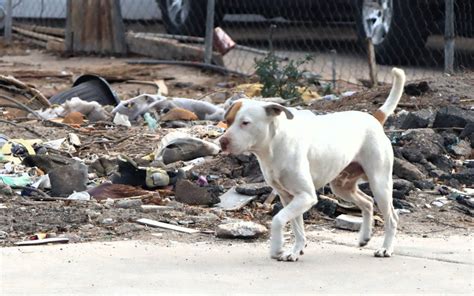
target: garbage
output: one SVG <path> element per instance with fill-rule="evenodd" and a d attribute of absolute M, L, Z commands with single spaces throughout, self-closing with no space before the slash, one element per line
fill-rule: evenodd
<path fill-rule="evenodd" d="M 237 238 L 250 239 L 257 238 L 263 235 L 267 234 L 268 231 L 266 227 L 260 224 L 254 222 L 248 221 L 238 221 L 234 222 L 230 222 L 218 225 L 216 229 L 216 236 L 220 238 Z"/>
<path fill-rule="evenodd" d="M 3 184 L 8 186 L 12 188 L 20 188 L 25 187 L 33 183 L 33 181 L 31 177 L 26 173 L 22 173 L 24 174 L 16 175 L 0 175 L 0 184 Z"/>
<path fill-rule="evenodd" d="M 112 90 L 110 86 L 106 80 L 101 77 L 95 75 L 88 74 L 78 77 L 75 81 L 71 89 L 55 95 L 49 99 L 51 104 L 61 104 L 75 97 L 79 97 L 83 100 L 87 102 L 96 102 L 101 105 L 111 105 L 116 106 L 120 101 L 118 97 Z"/>
<path fill-rule="evenodd" d="M 189 234 L 198 233 L 199 231 L 195 229 L 192 229 L 180 226 L 173 225 L 166 223 L 155 221 L 150 219 L 142 218 L 143 219 L 139 219 L 135 222 L 149 226 L 150 226 L 172 230 L 180 232 L 188 233 Z"/>
<path fill-rule="evenodd" d="M 79 126 L 85 123 L 85 115 L 80 112 L 74 111 L 72 112 L 70 112 L 64 115 L 62 122 L 63 123 L 71 125 Z M 64 111 L 60 114 L 64 114 L 65 113 Z"/>
<path fill-rule="evenodd" d="M 219 197 L 220 201 L 216 206 L 217 207 L 221 208 L 228 211 L 236 211 L 241 209 L 253 200 L 255 200 L 257 196 L 257 195 L 250 196 L 248 195 L 241 194 L 237 192 L 236 191 L 235 187 L 233 187 L 230 189 L 224 194 Z"/>
<path fill-rule="evenodd" d="M 106 120 L 109 116 L 102 105 L 94 101 L 90 102 L 83 99 L 79 97 L 74 97 L 65 102 L 62 106 L 64 110 L 62 114 L 64 116 L 74 112 L 83 114 L 90 122 L 94 122 L 104 120 Z"/>
<path fill-rule="evenodd" d="M 72 200 L 86 200 L 86 201 L 91 199 L 91 197 L 89 193 L 85 191 L 81 192 L 75 192 L 68 196 L 67 199 Z"/>
<path fill-rule="evenodd" d="M 144 200 L 147 203 L 160 204 L 162 201 L 159 193 L 155 191 L 150 191 L 139 188 L 133 186 L 121 184 L 103 183 L 87 190 L 88 193 L 95 199 L 100 201 L 110 199 L 132 198 Z"/>
<path fill-rule="evenodd" d="M 131 124 L 129 120 L 128 116 L 120 113 L 115 113 L 115 115 L 113 121 L 114 124 L 127 127 L 130 128 L 131 126 Z"/>
<path fill-rule="evenodd" d="M 231 38 L 222 28 L 218 27 L 217 26 L 214 30 L 213 39 L 213 45 L 216 50 L 223 55 L 227 53 L 236 46 L 236 44 Z"/>
<path fill-rule="evenodd" d="M 202 140 L 197 138 L 187 136 L 180 138 L 175 138 L 166 142 L 168 143 L 161 149 L 156 150 L 155 155 L 155 159 L 162 159 L 164 164 L 167 164 L 182 160 L 185 161 L 194 159 L 205 156 L 214 155 L 218 154 L 220 150 L 219 146 L 213 143 Z"/>
<path fill-rule="evenodd" d="M 157 128 L 158 127 L 157 120 L 154 118 L 152 116 L 149 112 L 146 112 L 144 115 L 144 120 L 145 120 L 150 131 L 155 132 L 155 131 Z"/>
<path fill-rule="evenodd" d="M 77 162 L 71 165 L 64 165 L 59 167 L 52 170 L 48 173 L 50 179 L 51 185 L 51 192 L 53 196 L 68 196 L 74 192 L 84 191 L 87 189 L 86 184 L 88 180 L 88 173 L 87 166 L 83 164 Z"/>
<path fill-rule="evenodd" d="M 170 178 L 168 174 L 165 170 L 159 168 L 155 168 L 149 167 L 150 168 L 146 168 L 146 177 L 145 182 L 147 187 L 150 188 L 162 187 L 168 185 L 170 182 Z"/>
<path fill-rule="evenodd" d="M 404 92 L 408 95 L 413 96 L 419 96 L 426 92 L 430 90 L 430 88 L 427 82 L 426 81 L 422 81 L 418 83 L 412 83 L 406 84 L 404 88 Z"/>
<path fill-rule="evenodd" d="M 362 224 L 362 217 L 358 217 L 344 214 L 340 214 L 342 215 L 337 216 L 335 221 L 335 225 L 337 228 L 354 231 L 358 231 L 360 228 Z"/>
<path fill-rule="evenodd" d="M 63 237 L 50 237 L 46 236 L 45 238 L 41 238 L 45 236 L 38 235 L 34 235 L 28 240 L 23 241 L 19 242 L 16 242 L 15 245 L 20 246 L 24 246 L 39 245 L 57 243 L 67 243 L 69 242 L 69 238 Z"/>
<path fill-rule="evenodd" d="M 179 180 L 176 184 L 175 193 L 176 201 L 190 205 L 206 205 L 211 206 L 220 202 L 219 195 L 219 189 L 211 186 L 207 187 L 201 187 L 187 180 Z"/>
<path fill-rule="evenodd" d="M 198 119 L 197 115 L 192 112 L 185 109 L 179 108 L 173 108 L 162 116 L 161 116 L 160 120 L 163 121 L 173 121 L 180 120 L 189 121 L 198 120 Z"/>

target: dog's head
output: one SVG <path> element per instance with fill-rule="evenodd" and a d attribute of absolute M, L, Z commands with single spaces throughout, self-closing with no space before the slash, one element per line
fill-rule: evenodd
<path fill-rule="evenodd" d="M 242 154 L 240 153 L 255 151 L 266 144 L 273 135 L 275 124 L 275 120 L 281 116 L 286 116 L 287 119 L 291 119 L 294 117 L 290 110 L 281 105 L 273 103 L 268 103 L 245 99 L 241 99 L 234 102 L 228 109 L 225 115 L 225 119 L 227 123 L 228 127 L 225 133 L 220 139 L 221 148 L 223 152 L 234 154 Z"/>

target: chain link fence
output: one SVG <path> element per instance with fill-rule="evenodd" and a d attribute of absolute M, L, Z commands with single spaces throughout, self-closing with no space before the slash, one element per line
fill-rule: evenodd
<path fill-rule="evenodd" d="M 230 40 L 220 37 L 206 38 L 206 23 L 210 23 L 208 16 L 208 0 L 121 0 L 119 3 L 129 50 L 159 59 L 172 60 L 203 61 L 206 53 L 204 46 L 213 40 L 215 51 L 212 57 L 213 62 L 229 69 L 249 74 L 254 72 L 255 59 L 259 59 L 272 52 L 283 61 L 302 58 L 309 54 L 313 56 L 312 61 L 303 67 L 329 80 L 342 80 L 357 84 L 370 79 L 368 50 L 373 46 L 374 57 L 377 63 L 378 81 L 390 81 L 389 69 L 394 65 L 404 67 L 410 79 L 420 79 L 441 74 L 446 70 L 462 71 L 474 68 L 474 0 L 336 0 L 332 1 L 314 0 L 234 0 L 225 1 L 213 0 L 213 28 L 220 27 L 237 45 L 231 49 L 225 49 Z M 46 41 L 35 37 L 30 32 L 63 38 L 67 24 L 68 0 L 1 0 L 0 4 L 5 9 L 7 1 L 12 1 L 13 27 L 13 37 L 35 39 L 40 46 Z M 80 0 L 85 3 L 98 3 L 104 0 Z M 105 9 L 101 4 L 96 4 L 98 9 Z M 144 41 L 139 43 L 134 37 Z"/>

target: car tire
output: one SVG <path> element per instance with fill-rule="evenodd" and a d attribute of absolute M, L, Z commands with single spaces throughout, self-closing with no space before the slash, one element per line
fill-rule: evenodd
<path fill-rule="evenodd" d="M 422 8 L 416 0 L 381 0 L 377 1 L 365 0 L 359 0 L 357 9 L 356 24 L 359 38 L 363 43 L 363 47 L 366 48 L 366 39 L 372 32 L 375 53 L 377 62 L 381 64 L 408 64 L 419 63 L 424 55 L 426 41 L 429 34 L 426 23 L 422 17 Z"/>
<path fill-rule="evenodd" d="M 180 35 L 201 36 L 205 35 L 207 7 L 207 0 L 156 0 L 161 11 L 163 24 L 168 34 L 173 34 Z M 215 25 L 221 20 L 221 15 L 216 7 L 215 16 Z"/>

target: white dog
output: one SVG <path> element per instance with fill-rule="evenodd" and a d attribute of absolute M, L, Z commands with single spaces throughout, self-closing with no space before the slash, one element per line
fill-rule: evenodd
<path fill-rule="evenodd" d="M 225 116 L 229 128 L 219 140 L 223 151 L 234 154 L 250 152 L 256 155 L 266 181 L 279 195 L 284 208 L 273 218 L 271 229 L 271 257 L 278 260 L 289 261 L 296 261 L 303 252 L 306 242 L 302 214 L 317 203 L 316 190 L 329 183 L 334 194 L 345 200 L 353 202 L 362 210 L 363 222 L 360 232 L 359 245 L 364 247 L 371 238 L 373 218 L 373 200 L 358 188 L 358 180 L 363 179 L 369 181 L 376 202 L 384 218 L 385 237 L 382 247 L 375 252 L 375 257 L 391 257 L 393 250 L 394 239 L 397 229 L 398 217 L 392 205 L 392 176 L 393 154 L 391 143 L 384 133 L 383 124 L 389 115 L 393 113 L 403 92 L 405 77 L 403 70 L 395 68 L 391 71 L 395 78 L 388 98 L 381 108 L 372 115 L 357 111 L 340 112 L 324 115 L 314 115 L 311 111 L 289 108 L 273 103 L 266 103 L 249 100 L 238 100 L 229 108 Z M 294 247 L 286 251 L 283 250 L 283 227 L 290 220 L 295 237 Z"/>

